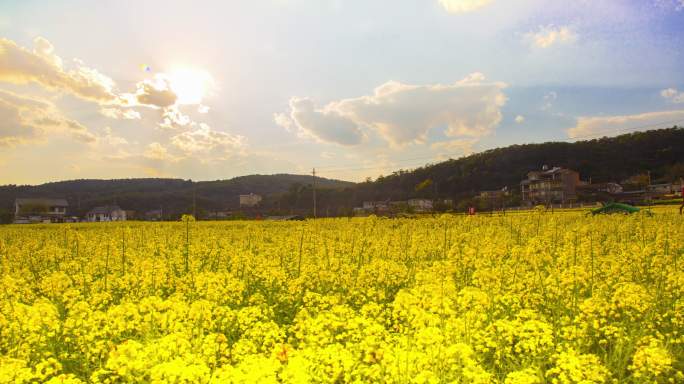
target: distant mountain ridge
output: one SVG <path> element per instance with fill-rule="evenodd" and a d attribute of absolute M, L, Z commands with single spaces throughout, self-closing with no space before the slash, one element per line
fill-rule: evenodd
<path fill-rule="evenodd" d="M 310 175 L 277 174 L 273 175 L 252 175 L 223 180 L 194 182 L 190 180 L 163 178 L 117 179 L 109 180 L 87 179 L 53 182 L 37 185 L 10 185 L 0 186 L 0 209 L 11 212 L 15 198 L 38 197 L 67 198 L 70 206 L 69 214 L 81 215 L 95 206 L 111 204 L 117 204 L 124 209 L 135 210 L 140 214 L 153 209 L 163 209 L 168 215 L 173 216 L 186 212 L 192 212 L 193 203 L 202 210 L 230 210 L 239 208 L 239 195 L 253 193 L 269 197 L 287 192 L 294 185 L 311 183 L 313 179 Z M 322 190 L 329 188 L 342 188 L 354 186 L 351 182 L 316 177 L 316 186 Z"/>

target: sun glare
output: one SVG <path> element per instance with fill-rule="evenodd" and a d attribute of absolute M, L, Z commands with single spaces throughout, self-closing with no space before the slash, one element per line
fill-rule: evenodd
<path fill-rule="evenodd" d="M 211 76 L 205 71 L 193 69 L 179 69 L 168 74 L 170 85 L 172 89 L 177 95 L 179 104 L 200 104 L 206 95 L 208 88 L 212 82 Z"/>

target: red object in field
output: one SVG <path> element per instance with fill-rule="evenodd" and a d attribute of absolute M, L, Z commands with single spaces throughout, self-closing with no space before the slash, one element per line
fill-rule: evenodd
<path fill-rule="evenodd" d="M 468 213 L 470 214 L 468 215 L 475 215 L 476 211 L 475 207 L 469 207 Z"/>

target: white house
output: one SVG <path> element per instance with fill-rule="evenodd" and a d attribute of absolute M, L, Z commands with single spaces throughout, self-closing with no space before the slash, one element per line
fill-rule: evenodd
<path fill-rule="evenodd" d="M 126 221 L 126 212 L 116 205 L 112 205 L 108 206 L 104 206 L 96 207 L 90 210 L 86 215 L 86 220 L 90 222 L 98 222 L 121 221 Z"/>
<path fill-rule="evenodd" d="M 241 207 L 254 207 L 258 205 L 262 200 L 261 196 L 256 194 L 250 193 L 251 194 L 241 195 L 239 196 L 240 206 Z"/>
<path fill-rule="evenodd" d="M 431 212 L 433 209 L 433 204 L 432 200 L 419 198 L 415 198 L 417 199 L 412 199 L 408 200 L 408 206 L 416 212 Z"/>

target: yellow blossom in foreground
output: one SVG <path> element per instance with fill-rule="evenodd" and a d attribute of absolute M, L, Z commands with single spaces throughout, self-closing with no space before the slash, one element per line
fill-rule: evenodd
<path fill-rule="evenodd" d="M 670 208 L 657 208 L 653 215 L 587 216 L 584 211 L 540 211 L 471 216 L 447 215 L 411 219 L 363 218 L 318 219 L 301 222 L 203 222 L 190 219 L 176 223 L 104 223 L 0 227 L 0 384 L 237 383 L 291 384 L 308 383 L 433 383 L 500 384 L 684 383 L 684 220 Z"/>

